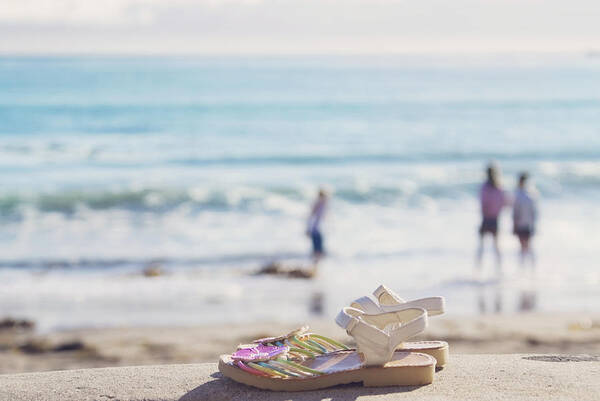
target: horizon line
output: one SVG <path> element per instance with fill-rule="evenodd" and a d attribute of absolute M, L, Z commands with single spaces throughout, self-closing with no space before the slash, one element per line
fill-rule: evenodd
<path fill-rule="evenodd" d="M 47 52 L 27 51 L 17 52 L 0 50 L 0 58 L 93 58 L 98 57 L 121 58 L 135 57 L 146 58 L 161 57 L 184 58 L 207 57 L 326 57 L 339 57 L 368 56 L 372 57 L 385 56 L 462 56 L 466 55 L 477 56 L 495 56 L 536 55 L 542 56 L 561 55 L 579 55 L 589 57 L 600 57 L 600 49 L 584 49 L 580 50 L 484 50 L 414 51 L 348 52 L 271 52 L 204 52 L 200 51 L 164 52 L 129 52 L 119 51 L 81 52 L 77 51 L 71 52 Z"/>

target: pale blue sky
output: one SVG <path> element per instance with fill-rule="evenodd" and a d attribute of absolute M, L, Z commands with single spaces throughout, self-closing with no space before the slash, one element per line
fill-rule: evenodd
<path fill-rule="evenodd" d="M 144 54 L 177 53 L 269 53 L 280 54 L 313 53 L 454 52 L 551 51 L 574 51 L 581 52 L 600 49 L 600 0 L 299 0 L 6 0 L 0 0 L 0 53 L 137 53 Z"/>

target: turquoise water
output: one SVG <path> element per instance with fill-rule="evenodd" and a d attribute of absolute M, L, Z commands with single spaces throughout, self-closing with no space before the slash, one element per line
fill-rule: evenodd
<path fill-rule="evenodd" d="M 447 56 L 240 58 L 0 58 L 0 264 L 0 313 L 31 315 L 49 327 L 94 324 L 189 322 L 189 308 L 196 310 L 209 301 L 221 305 L 217 315 L 246 301 L 249 288 L 258 293 L 278 291 L 303 299 L 303 292 L 325 291 L 328 309 L 335 310 L 350 292 L 362 293 L 383 281 L 409 294 L 442 293 L 455 301 L 457 312 L 474 313 L 476 305 L 463 289 L 478 287 L 470 281 L 479 215 L 475 197 L 485 163 L 493 158 L 502 166 L 506 190 L 513 190 L 515 174 L 524 169 L 530 171 L 540 195 L 541 218 L 538 238 L 539 310 L 587 310 L 597 306 L 597 261 L 600 188 L 600 60 L 579 55 L 522 56 Z M 248 278 L 245 273 L 272 259 L 305 261 L 309 245 L 302 232 L 309 205 L 321 184 L 333 193 L 326 228 L 326 245 L 330 254 L 316 283 L 292 283 L 274 279 Z M 508 211 L 501 223 L 508 288 L 517 292 L 521 287 Z M 131 275 L 156 258 L 173 274 L 150 283 Z M 282 312 L 257 294 L 250 315 L 271 318 Z M 83 311 L 96 310 L 94 321 L 88 321 L 89 313 L 62 313 L 75 305 Z M 350 283 L 344 292 L 333 285 L 341 274 Z M 142 308 L 155 310 L 151 317 L 138 312 Z M 138 303 L 152 294 L 155 303 Z M 308 313 L 298 306 L 296 317 Z M 32 294 L 25 303 L 22 291 Z M 132 288 L 147 292 L 131 295 Z"/>

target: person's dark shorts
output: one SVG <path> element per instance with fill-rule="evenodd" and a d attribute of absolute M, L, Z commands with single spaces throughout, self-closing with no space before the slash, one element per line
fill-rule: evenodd
<path fill-rule="evenodd" d="M 523 227 L 521 228 L 517 228 L 514 230 L 514 234 L 520 238 L 524 239 L 528 239 L 533 236 L 533 230 L 532 230 L 528 227 Z"/>
<path fill-rule="evenodd" d="M 497 233 L 498 227 L 498 222 L 497 218 L 484 218 L 482 222 L 480 227 L 479 232 L 482 235 L 486 233 L 490 233 L 494 235 L 498 234 Z"/>
<path fill-rule="evenodd" d="M 311 237 L 313 248 L 313 253 L 324 253 L 323 248 L 323 241 L 321 233 L 316 230 L 311 232 Z"/>

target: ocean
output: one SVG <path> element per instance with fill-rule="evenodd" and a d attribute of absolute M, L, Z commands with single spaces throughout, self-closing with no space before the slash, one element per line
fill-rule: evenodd
<path fill-rule="evenodd" d="M 316 317 L 332 318 L 341 306 L 385 283 L 407 298 L 444 294 L 451 314 L 588 311 L 599 308 L 600 182 L 600 59 L 580 54 L 538 55 L 519 54 L 442 56 L 139 57 L 0 57 L 0 315 L 34 319 L 42 331 L 73 327 L 135 325 L 186 325 L 255 321 L 303 321 Z M 539 193 L 540 220 L 534 242 L 538 265 L 534 273 L 523 273 L 517 262 L 518 241 L 511 233 L 510 209 L 505 210 L 499 222 L 504 274 L 497 278 L 490 249 L 484 257 L 484 275 L 473 276 L 479 212 L 477 193 L 490 159 L 501 167 L 504 189 L 513 192 L 517 173 L 528 170 Z M 296 264 L 309 264 L 310 243 L 304 233 L 309 207 L 321 185 L 331 193 L 324 231 L 327 256 L 313 281 L 251 275 L 257 269 L 273 260 Z M 150 279 L 139 273 L 150 264 L 159 265 L 166 274 Z"/>

